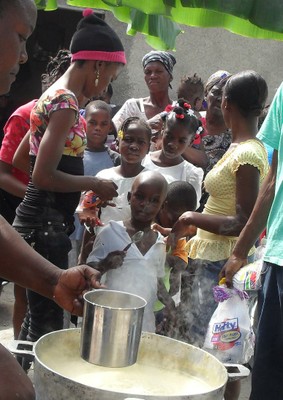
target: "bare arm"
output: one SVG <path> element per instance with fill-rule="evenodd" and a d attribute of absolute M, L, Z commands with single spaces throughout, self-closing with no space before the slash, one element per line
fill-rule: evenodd
<path fill-rule="evenodd" d="M 259 173 L 258 169 L 250 165 L 243 165 L 238 170 L 236 176 L 236 214 L 228 216 L 203 214 L 195 212 L 186 212 L 181 216 L 173 227 L 171 234 L 169 237 L 169 243 L 175 243 L 179 238 L 188 236 L 190 226 L 193 225 L 199 228 L 216 234 L 230 236 L 238 236 L 246 223 L 255 203 L 257 197 L 259 185 Z"/>
<path fill-rule="evenodd" d="M 28 131 L 22 140 L 17 149 L 15 152 L 13 159 L 13 166 L 29 175 L 30 166 L 29 149 L 30 151 L 29 139 L 30 135 L 29 131 Z"/>
<path fill-rule="evenodd" d="M 173 299 L 172 298 L 169 294 L 166 288 L 162 278 L 158 278 L 157 285 L 157 296 L 159 301 L 161 301 L 164 306 L 169 308 L 170 310 L 175 309 L 175 304 Z"/>
<path fill-rule="evenodd" d="M 206 168 L 208 163 L 208 159 L 206 154 L 204 150 L 202 144 L 199 150 L 190 146 L 188 146 L 184 153 L 182 155 L 184 159 L 193 164 L 204 169 Z"/>
<path fill-rule="evenodd" d="M 3 400 L 11 399 L 28 400 L 35 400 L 35 395 L 33 385 L 31 381 L 23 370 L 18 362 L 12 354 L 4 347 L 0 344 L 0 380 L 1 390 L 0 399 Z"/>
<path fill-rule="evenodd" d="M 22 198 L 24 197 L 26 189 L 26 185 L 13 176 L 12 171 L 13 166 L 12 165 L 7 163 L 0 160 L 0 187 L 6 191 L 6 192 L 10 193 L 15 196 Z"/>
<path fill-rule="evenodd" d="M 76 176 L 58 170 L 57 168 L 62 156 L 67 136 L 75 121 L 75 112 L 70 109 L 63 109 L 52 113 L 48 126 L 40 143 L 39 149 L 36 160 L 32 177 L 34 185 L 40 189 L 58 192 L 72 192 L 88 190 L 92 190 L 103 200 L 110 200 L 117 195 L 116 186 L 112 181 L 106 180 L 101 180 L 92 176 Z"/>
<path fill-rule="evenodd" d="M 41 256 L 29 246 L 11 226 L 0 215 L 0 251 L 1 255 L 0 272 L 0 276 L 16 283 L 21 286 L 28 288 L 56 301 L 60 306 L 75 314 L 82 315 L 83 308 L 81 298 L 83 292 L 91 287 L 97 288 L 101 286 L 99 282 L 100 274 L 91 268 L 86 266 L 74 267 L 67 270 L 62 270 L 52 264 Z"/>
<path fill-rule="evenodd" d="M 183 271 L 186 269 L 187 265 L 187 264 L 184 260 L 177 256 L 168 254 L 166 256 L 166 261 L 170 268 L 174 268 L 174 269 L 179 271 Z"/>
<path fill-rule="evenodd" d="M 126 255 L 126 251 L 122 251 L 118 250 L 117 251 L 113 251 L 108 254 L 104 259 L 97 261 L 93 261 L 87 262 L 87 265 L 98 270 L 101 274 L 102 275 L 108 271 L 112 269 L 116 269 L 122 266 L 124 259 Z"/>
<path fill-rule="evenodd" d="M 274 197 L 277 171 L 278 151 L 274 150 L 271 168 L 260 190 L 257 200 L 247 223 L 241 232 L 232 254 L 220 273 L 220 278 L 225 276 L 227 285 L 231 287 L 233 276 L 247 261 L 248 252 L 264 229 L 266 225 L 268 217 Z"/>

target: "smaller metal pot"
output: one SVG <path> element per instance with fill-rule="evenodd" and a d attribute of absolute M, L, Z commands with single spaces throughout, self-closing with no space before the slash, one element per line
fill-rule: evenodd
<path fill-rule="evenodd" d="M 128 293 L 118 291 L 103 289 L 88 292 L 84 296 L 84 313 L 81 337 L 81 355 L 84 360 L 94 364 L 106 367 L 124 367 L 132 365 L 136 362 L 141 334 L 144 309 L 147 303 L 145 300 L 138 296 Z"/>

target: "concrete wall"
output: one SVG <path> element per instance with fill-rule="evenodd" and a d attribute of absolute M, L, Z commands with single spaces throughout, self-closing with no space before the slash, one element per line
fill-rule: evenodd
<path fill-rule="evenodd" d="M 260 73 L 267 81 L 269 88 L 269 102 L 283 78 L 283 42 L 270 41 L 245 38 L 231 33 L 222 29 L 211 28 L 207 29 L 182 26 L 184 33 L 177 36 L 175 56 L 177 60 L 174 70 L 174 79 L 172 83 L 173 87 L 171 97 L 176 98 L 175 92 L 181 77 L 186 74 L 198 73 L 204 81 L 214 72 L 220 69 L 225 69 L 233 73 L 245 69 L 253 69 Z M 11 91 L 14 108 L 40 95 L 41 91 L 40 77 L 45 68 L 47 61 L 34 60 L 35 43 L 39 40 L 45 47 L 52 49 L 59 35 L 55 32 L 63 30 L 61 46 L 68 47 L 70 39 L 82 14 L 80 9 L 72 7 L 65 9 L 59 9 L 53 12 L 39 12 L 37 28 L 28 43 L 30 59 L 28 63 L 22 66 L 20 74 Z M 133 37 L 126 34 L 126 24 L 119 22 L 110 12 L 106 12 L 106 20 L 119 35 L 125 46 L 128 62 L 117 81 L 113 83 L 114 93 L 113 102 L 121 106 L 129 97 L 141 97 L 149 95 L 145 84 L 141 62 L 143 55 L 153 49 L 146 42 L 142 33 Z"/>
<path fill-rule="evenodd" d="M 283 42 L 247 38 L 233 34 L 223 29 L 209 28 L 197 28 L 182 26 L 184 33 L 177 37 L 175 56 L 177 60 L 174 71 L 172 98 L 176 96 L 175 91 L 182 75 L 197 72 L 204 81 L 214 72 L 220 69 L 225 69 L 232 73 L 247 69 L 254 69 L 265 78 L 269 87 L 269 102 L 283 79 Z M 127 66 L 118 79 L 113 85 L 114 91 L 113 101 L 117 104 L 122 104 L 128 97 L 140 97 L 149 95 L 144 81 L 141 63 L 142 56 L 152 49 L 146 44 L 144 36 L 140 34 L 134 37 L 125 35 L 126 25 L 116 20 L 111 13 L 106 13 L 106 20 L 115 30 L 119 35 L 125 46 L 128 62 Z"/>

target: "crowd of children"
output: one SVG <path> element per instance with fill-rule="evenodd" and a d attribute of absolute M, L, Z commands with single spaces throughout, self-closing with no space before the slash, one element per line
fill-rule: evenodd
<path fill-rule="evenodd" d="M 212 286 L 217 284 L 218 275 L 231 253 L 234 245 L 253 208 L 260 186 L 268 170 L 266 151 L 256 136 L 258 128 L 258 118 L 265 106 L 267 86 L 263 78 L 252 70 L 232 75 L 222 70 L 212 75 L 205 86 L 197 74 L 183 77 L 178 88 L 178 100 L 172 101 L 168 93 L 176 59 L 167 52 L 153 51 L 144 56 L 142 63 L 150 96 L 143 99 L 129 99 L 112 120 L 113 108 L 102 99 L 102 92 L 118 75 L 125 60 L 122 44 L 112 29 L 92 15 L 86 15 L 80 24 L 71 44 L 72 62 L 59 81 L 54 82 L 32 106 L 29 143 L 30 147 L 31 173 L 30 180 L 11 188 L 11 193 L 24 198 L 17 209 L 13 225 L 32 247 L 63 269 L 68 267 L 68 253 L 73 239 L 79 249 L 78 261 L 101 271 L 103 283 L 110 289 L 132 292 L 145 298 L 147 302 L 143 324 L 143 330 L 170 336 L 202 346 L 203 338 L 215 305 L 212 300 Z M 62 327 L 62 310 L 50 300 L 43 299 L 33 292 L 27 291 L 29 309 L 21 329 L 20 339 L 36 340 L 43 334 Z M 84 43 L 88 30 L 99 34 L 102 25 L 113 44 L 116 56 L 101 60 L 96 58 L 100 52 L 92 42 Z M 13 158 L 3 155 L 8 135 L 0 154 L 2 167 L 11 172 Z M 225 400 L 238 399 L 238 388 L 228 388 Z M 142 232 L 140 239 L 128 246 L 136 232 Z M 108 147 L 109 137 L 114 131 L 115 146 Z M 84 105 L 85 98 L 97 98 Z M 83 59 L 86 50 L 91 58 Z M 74 211 L 81 195 L 79 207 Z"/>

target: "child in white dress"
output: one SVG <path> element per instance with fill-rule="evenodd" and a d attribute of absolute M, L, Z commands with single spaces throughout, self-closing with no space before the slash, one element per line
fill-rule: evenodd
<path fill-rule="evenodd" d="M 162 133 L 162 149 L 155 151 L 148 154 L 143 161 L 144 168 L 157 171 L 164 175 L 168 182 L 179 180 L 188 182 L 195 188 L 197 195 L 197 208 L 201 195 L 201 190 L 204 172 L 201 168 L 197 167 L 185 160 L 182 156 L 186 148 L 192 144 L 199 127 L 199 122 L 190 106 L 186 101 L 179 99 L 175 105 L 166 106 L 168 112 L 165 117 L 164 126 Z"/>
<path fill-rule="evenodd" d="M 167 182 L 161 174 L 151 171 L 141 172 L 135 179 L 129 196 L 131 215 L 129 219 L 122 221 L 111 221 L 103 227 L 99 228 L 92 250 L 87 260 L 87 264 L 101 271 L 105 285 L 110 289 L 129 292 L 143 297 L 147 302 L 144 316 L 143 331 L 155 332 L 155 321 L 153 309 L 157 296 L 157 278 L 164 276 L 164 267 L 166 255 L 166 246 L 160 233 L 152 230 L 151 226 L 166 197 L 167 191 Z M 130 243 L 133 235 L 139 231 L 143 231 L 143 238 L 138 242 L 132 244 L 128 250 L 124 251 L 125 247 Z"/>

